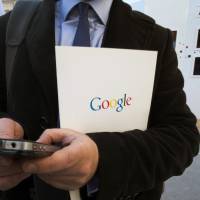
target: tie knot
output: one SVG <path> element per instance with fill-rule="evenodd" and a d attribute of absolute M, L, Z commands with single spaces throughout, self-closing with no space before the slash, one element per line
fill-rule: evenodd
<path fill-rule="evenodd" d="M 79 16 L 87 16 L 88 18 L 89 4 L 82 2 L 81 2 L 77 5 L 78 7 Z"/>

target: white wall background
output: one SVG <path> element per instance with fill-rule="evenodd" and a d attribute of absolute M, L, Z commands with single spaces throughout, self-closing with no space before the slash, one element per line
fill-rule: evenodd
<path fill-rule="evenodd" d="M 185 73 L 184 74 L 186 81 L 185 86 L 185 90 L 188 95 L 188 103 L 199 119 L 200 119 L 200 76 L 193 76 L 193 68 L 195 60 L 195 57 L 200 57 L 200 49 L 197 49 L 196 46 L 197 44 L 198 30 L 200 30 L 200 0 L 190 0 L 188 17 L 186 23 L 186 31 L 185 29 L 186 35 L 185 42 L 188 47 L 185 57 L 183 60 L 183 66 L 181 66 L 181 70 Z M 188 55 L 192 55 L 189 59 Z"/>
<path fill-rule="evenodd" d="M 178 56 L 179 62 L 179 67 L 183 74 L 185 81 L 185 89 L 187 96 L 187 102 L 192 110 L 200 120 L 200 76 L 193 76 L 194 63 L 195 57 L 200 57 L 200 49 L 196 49 L 198 29 L 200 29 L 200 0 L 169 0 L 165 1 L 157 0 L 123 0 L 128 3 L 135 9 L 145 13 L 153 17 L 157 22 L 157 23 L 169 28 L 174 31 L 177 30 L 177 34 L 176 51 Z"/>

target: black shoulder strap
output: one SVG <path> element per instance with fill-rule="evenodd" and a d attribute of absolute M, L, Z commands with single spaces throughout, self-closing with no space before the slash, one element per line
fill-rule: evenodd
<path fill-rule="evenodd" d="M 9 85 L 15 59 L 19 45 L 22 43 L 25 38 L 29 25 L 35 13 L 41 2 L 41 0 L 18 0 L 14 8 L 11 13 L 8 23 L 7 27 L 6 40 L 6 78 L 7 88 L 9 88 Z"/>

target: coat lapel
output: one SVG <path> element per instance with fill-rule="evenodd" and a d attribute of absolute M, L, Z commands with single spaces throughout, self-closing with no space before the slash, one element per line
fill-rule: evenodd
<path fill-rule="evenodd" d="M 55 29 L 54 23 L 55 19 L 54 10 L 55 4 L 54 0 L 44 0 L 41 5 L 35 17 L 27 37 L 27 46 L 29 53 L 33 71 L 41 86 L 44 93 L 45 100 L 46 100 L 49 111 L 52 111 L 50 116 L 52 116 L 54 122 L 56 121 L 58 109 L 57 92 L 56 66 L 55 59 L 55 34 L 54 27 Z"/>
<path fill-rule="evenodd" d="M 149 18 L 145 19 L 147 20 L 141 18 L 139 12 L 133 11 L 129 5 L 125 3 L 120 0 L 114 0 L 112 5 L 105 35 L 102 46 L 105 47 L 119 48 L 126 49 L 145 49 L 149 48 L 149 43 L 151 36 L 154 21 Z"/>

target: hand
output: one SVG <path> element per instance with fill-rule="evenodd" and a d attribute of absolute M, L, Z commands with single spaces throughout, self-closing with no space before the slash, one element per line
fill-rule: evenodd
<path fill-rule="evenodd" d="M 97 147 L 95 143 L 86 135 L 67 129 L 51 129 L 45 131 L 42 135 L 38 141 L 39 142 L 47 144 L 57 143 L 61 143 L 64 147 L 60 150 L 56 152 L 52 155 L 48 157 L 30 160 L 27 160 L 23 165 L 24 172 L 37 174 L 42 180 L 54 187 L 64 190 L 72 190 L 77 189 L 84 185 L 92 178 L 96 171 L 98 164 L 99 156 Z"/>
<path fill-rule="evenodd" d="M 22 170 L 21 164 L 14 159 L 12 158 L 8 158 L 5 156 L 0 156 L 0 190 L 2 191 L 10 189 L 15 186 L 17 185 L 23 180 L 29 176 L 29 174 L 25 174 Z M 16 122 L 10 119 L 5 118 L 1 118 L 3 119 L 0 119 L 0 138 L 7 139 L 18 139 L 23 138 L 23 128 Z"/>

